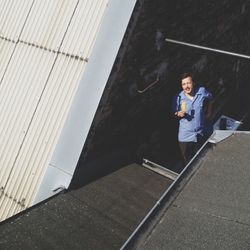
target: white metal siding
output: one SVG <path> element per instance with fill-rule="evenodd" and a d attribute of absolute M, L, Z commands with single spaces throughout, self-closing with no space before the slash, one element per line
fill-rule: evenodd
<path fill-rule="evenodd" d="M 36 49 L 35 47 L 28 47 L 22 43 L 16 49 L 0 87 L 0 105 L 1 109 L 0 118 L 0 136 L 1 140 L 0 153 L 0 179 L 1 189 L 4 195 L 0 198 L 0 209 L 5 212 L 9 211 L 10 202 L 20 202 L 20 200 L 25 199 L 26 194 L 24 193 L 20 199 L 15 196 L 15 193 L 20 191 L 18 181 L 23 182 L 26 186 L 27 184 L 23 178 L 21 166 L 17 164 L 17 158 L 20 154 L 20 149 L 23 148 L 23 143 L 33 119 L 36 108 L 43 91 L 47 79 L 48 79 L 51 68 L 55 59 L 55 54 Z M 10 178 L 11 174 L 15 174 L 15 178 Z M 32 182 L 32 178 L 27 181 Z"/>
<path fill-rule="evenodd" d="M 47 166 L 51 157 L 69 110 L 71 103 L 87 62 L 86 58 L 91 57 L 90 52 L 96 37 L 108 0 L 74 0 L 70 1 L 60 0 L 40 0 L 28 1 L 10 0 L 8 1 L 0 1 L 0 28 L 1 32 L 0 45 L 3 49 L 0 53 L 4 59 L 0 64 L 2 77 L 0 84 L 0 184 L 0 219 L 2 220 L 30 206 L 38 189 Z"/>
<path fill-rule="evenodd" d="M 0 82 L 2 78 L 8 65 L 8 63 L 15 48 L 15 43 L 10 42 L 2 39 L 0 39 Z M 0 112 L 2 112 L 1 110 Z"/>
<path fill-rule="evenodd" d="M 17 41 L 20 35 L 26 20 L 28 14 L 31 8 L 34 1 L 35 0 L 1 0 L 0 3 L 0 35 L 2 38 L 6 38 L 15 41 Z"/>
<path fill-rule="evenodd" d="M 108 7 L 102 23 L 101 28 L 95 43 L 85 70 L 76 93 L 59 139 L 45 174 L 41 187 L 38 191 L 36 196 L 34 202 L 37 203 L 43 200 L 47 197 L 53 195 L 52 190 L 58 190 L 59 187 L 68 187 L 87 137 L 101 97 L 104 89 L 107 82 L 127 27 L 136 2 L 136 0 L 125 1 L 121 0 L 112 0 L 108 3 Z"/>
<path fill-rule="evenodd" d="M 32 10 L 27 20 L 27 24 L 25 25 L 24 29 L 20 38 L 21 41 L 28 42 L 41 47 L 58 51 L 62 42 L 64 36 L 67 30 L 67 28 L 74 13 L 75 8 L 77 8 L 78 0 L 35 0 Z M 90 3 L 90 0 L 86 1 Z"/>
<path fill-rule="evenodd" d="M 79 5 L 73 17 L 67 33 L 63 42 L 60 50 L 67 53 L 80 56 L 84 58 L 88 58 L 91 49 L 95 40 L 96 31 L 100 25 L 108 0 L 95 0 L 89 1 L 85 0 L 79 2 Z"/>

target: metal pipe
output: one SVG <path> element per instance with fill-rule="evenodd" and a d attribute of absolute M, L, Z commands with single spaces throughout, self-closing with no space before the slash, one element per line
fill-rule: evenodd
<path fill-rule="evenodd" d="M 157 79 L 153 82 L 151 83 L 146 87 L 142 90 L 137 90 L 137 92 L 141 94 L 142 93 L 143 93 L 149 89 L 157 83 L 159 82 L 159 77 L 157 77 Z"/>
<path fill-rule="evenodd" d="M 242 54 L 231 52 L 223 50 L 217 49 L 212 48 L 198 45 L 190 43 L 188 43 L 180 41 L 167 38 L 166 37 L 165 41 L 168 42 L 176 44 L 178 44 L 191 47 L 197 48 L 210 51 L 220 53 L 234 56 L 243 58 L 248 59 L 250 59 L 250 56 Z"/>
<path fill-rule="evenodd" d="M 175 180 L 178 176 L 179 174 L 167 168 L 153 162 L 147 159 L 143 159 L 143 161 L 142 166 L 143 166 L 148 169 L 155 172 L 172 180 Z"/>

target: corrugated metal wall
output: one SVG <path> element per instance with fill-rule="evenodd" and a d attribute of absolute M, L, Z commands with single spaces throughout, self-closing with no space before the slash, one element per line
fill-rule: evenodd
<path fill-rule="evenodd" d="M 0 0 L 0 7 L 0 124 L 0 219 L 2 220 L 30 206 L 41 181 L 58 139 L 79 82 L 91 53 L 92 48 L 107 5 L 109 0 Z"/>

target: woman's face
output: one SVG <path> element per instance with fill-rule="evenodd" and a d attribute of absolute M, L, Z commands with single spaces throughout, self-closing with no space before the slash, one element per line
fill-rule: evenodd
<path fill-rule="evenodd" d="M 185 94 L 192 95 L 194 90 L 194 84 L 191 77 L 187 77 L 183 79 L 182 80 L 181 82 L 182 88 Z"/>

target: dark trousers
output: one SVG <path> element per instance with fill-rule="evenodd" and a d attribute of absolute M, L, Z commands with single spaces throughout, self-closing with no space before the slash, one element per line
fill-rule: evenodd
<path fill-rule="evenodd" d="M 182 158 L 184 165 L 186 165 L 191 159 L 197 151 L 203 144 L 205 141 L 207 139 L 200 135 L 198 135 L 197 138 L 197 142 L 179 142 L 179 145 Z"/>

